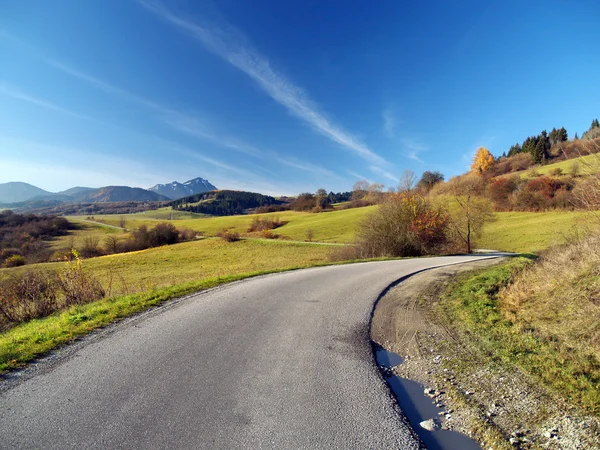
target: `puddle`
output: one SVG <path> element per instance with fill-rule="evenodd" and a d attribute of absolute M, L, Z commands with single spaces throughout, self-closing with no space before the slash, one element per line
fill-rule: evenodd
<path fill-rule="evenodd" d="M 446 409 L 435 407 L 435 401 L 424 393 L 425 387 L 420 383 L 394 375 L 391 369 L 403 362 L 401 356 L 388 351 L 373 342 L 374 353 L 377 363 L 400 406 L 412 427 L 423 442 L 428 450 L 481 450 L 480 445 L 469 437 L 456 431 L 439 429 L 429 431 L 420 426 L 421 422 L 432 419 L 439 424 L 446 420 L 438 414 Z"/>

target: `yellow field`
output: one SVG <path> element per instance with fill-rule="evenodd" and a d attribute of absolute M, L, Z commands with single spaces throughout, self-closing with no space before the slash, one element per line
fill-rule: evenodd
<path fill-rule="evenodd" d="M 94 273 L 106 288 L 111 287 L 113 294 L 143 291 L 148 289 L 173 285 L 210 278 L 299 267 L 304 267 L 327 263 L 331 246 L 268 240 L 245 240 L 229 243 L 219 239 L 210 238 L 201 240 L 160 247 L 134 252 L 91 258 L 84 261 L 84 267 Z M 61 269 L 67 263 L 58 262 L 30 265 L 15 269 L 0 269 L 0 276 L 14 270 L 24 270 L 36 268 L 51 270 Z"/>

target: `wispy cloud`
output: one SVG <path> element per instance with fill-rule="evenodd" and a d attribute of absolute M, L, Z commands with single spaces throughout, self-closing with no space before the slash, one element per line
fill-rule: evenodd
<path fill-rule="evenodd" d="M 260 149 L 253 145 L 239 139 L 219 134 L 207 126 L 205 122 L 199 119 L 173 112 L 165 116 L 165 121 L 172 127 L 177 130 L 198 138 L 208 140 L 219 145 L 259 159 L 273 161 L 293 168 L 311 173 L 325 175 L 331 177 L 337 177 L 334 172 L 317 165 L 291 157 L 282 156 L 277 151 Z"/>
<path fill-rule="evenodd" d="M 95 120 L 88 116 L 69 110 L 53 103 L 31 95 L 11 86 L 9 86 L 0 82 L 0 95 L 4 95 L 39 106 L 58 112 L 75 117 L 87 120 Z"/>
<path fill-rule="evenodd" d="M 160 104 L 142 96 L 137 95 L 85 73 L 78 70 L 69 65 L 63 63 L 59 61 L 51 59 L 43 59 L 46 63 L 55 68 L 74 77 L 87 82 L 108 93 L 115 94 L 125 99 L 146 107 L 151 108 L 166 113 L 171 112 L 169 109 Z"/>
<path fill-rule="evenodd" d="M 378 175 L 388 179 L 397 183 L 399 182 L 399 178 L 382 169 L 379 167 L 373 165 L 368 168 L 372 171 L 372 172 Z"/>
<path fill-rule="evenodd" d="M 363 143 L 327 118 L 305 92 L 272 67 L 268 59 L 255 50 L 251 46 L 239 31 L 230 26 L 226 29 L 216 26 L 208 26 L 194 22 L 174 13 L 157 1 L 139 0 L 142 5 L 166 21 L 174 25 L 192 36 L 206 48 L 250 77 L 272 98 L 287 109 L 289 113 L 301 119 L 316 131 L 372 164 L 382 165 L 387 164 L 385 160 L 370 149 Z"/>
<path fill-rule="evenodd" d="M 423 163 L 423 160 L 419 158 L 419 154 L 428 150 L 428 147 L 415 140 L 407 139 L 409 138 L 405 138 L 401 140 L 401 142 L 405 156 L 410 159 L 418 162 Z"/>
<path fill-rule="evenodd" d="M 391 138 L 395 137 L 396 125 L 396 118 L 393 112 L 390 108 L 386 108 L 382 113 L 383 127 L 384 133 L 386 137 Z"/>

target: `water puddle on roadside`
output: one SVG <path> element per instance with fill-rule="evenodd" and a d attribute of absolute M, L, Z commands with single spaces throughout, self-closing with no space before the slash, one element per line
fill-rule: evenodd
<path fill-rule="evenodd" d="M 446 410 L 436 406 L 435 401 L 424 393 L 425 387 L 420 383 L 394 375 L 392 369 L 403 362 L 402 356 L 388 351 L 373 342 L 374 351 L 377 364 L 390 388 L 397 400 L 398 404 L 411 425 L 428 450 L 481 450 L 480 444 L 458 431 L 446 430 L 440 428 L 430 431 L 419 425 L 425 421 L 432 420 L 440 426 L 445 419 L 438 414 Z"/>

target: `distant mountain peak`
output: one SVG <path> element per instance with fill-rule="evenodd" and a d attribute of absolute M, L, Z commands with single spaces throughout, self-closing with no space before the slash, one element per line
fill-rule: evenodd
<path fill-rule="evenodd" d="M 173 200 L 188 196 L 216 190 L 217 188 L 208 181 L 200 177 L 198 177 L 182 183 L 176 181 L 166 184 L 158 184 L 148 189 L 149 190 L 168 197 Z"/>
<path fill-rule="evenodd" d="M 34 197 L 38 197 L 51 195 L 51 193 L 28 183 L 19 182 L 0 183 L 0 203 L 14 203 L 28 200 Z"/>

